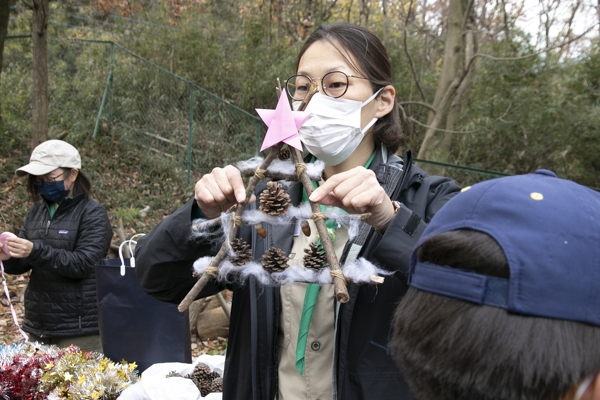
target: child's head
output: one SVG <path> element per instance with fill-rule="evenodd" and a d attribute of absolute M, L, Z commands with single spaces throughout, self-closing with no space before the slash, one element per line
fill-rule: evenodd
<path fill-rule="evenodd" d="M 396 361 L 406 376 L 417 399 L 573 399 L 577 386 L 600 373 L 600 197 L 599 193 L 570 181 L 559 179 L 548 170 L 532 174 L 496 179 L 475 185 L 449 201 L 434 217 L 416 247 L 411 264 L 410 290 L 398 307 L 390 347 Z"/>

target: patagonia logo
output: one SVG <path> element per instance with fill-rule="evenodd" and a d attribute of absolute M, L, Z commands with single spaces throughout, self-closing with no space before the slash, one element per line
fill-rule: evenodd
<path fill-rule="evenodd" d="M 61 234 L 67 234 L 70 232 L 67 230 L 59 230 L 58 233 Z"/>

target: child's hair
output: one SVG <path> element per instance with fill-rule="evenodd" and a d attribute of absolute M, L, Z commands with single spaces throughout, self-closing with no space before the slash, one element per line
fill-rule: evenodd
<path fill-rule="evenodd" d="M 395 361 L 406 377 L 416 398 L 425 400 L 456 399 L 468 400 L 531 399 L 557 400 L 563 396 L 575 385 L 586 377 L 600 373 L 600 327 L 577 322 L 515 314 L 499 308 L 482 305 L 426 292 L 411 287 L 398 307 L 389 346 Z M 509 278 L 510 272 L 504 253 L 496 241 L 486 234 L 471 230 L 456 230 L 438 234 L 427 239 L 419 248 L 415 255 L 420 260 L 439 265 L 469 270 L 479 274 Z"/>

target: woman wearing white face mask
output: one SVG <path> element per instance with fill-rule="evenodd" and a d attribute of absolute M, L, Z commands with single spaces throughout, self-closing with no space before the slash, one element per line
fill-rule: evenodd
<path fill-rule="evenodd" d="M 311 196 L 311 201 L 339 208 L 348 213 L 371 213 L 370 218 L 351 242 L 344 228 L 329 226 L 333 245 L 341 265 L 363 257 L 393 273 L 380 286 L 349 284 L 350 301 L 336 308 L 332 286 L 297 283 L 274 287 L 260 286 L 252 279 L 243 286 L 227 286 L 234 291 L 224 384 L 223 399 L 407 399 L 411 398 L 408 388 L 387 351 L 387 339 L 394 308 L 407 289 L 405 278 L 412 249 L 430 218 L 459 189 L 450 179 L 430 176 L 410 163 L 410 152 L 404 160 L 394 154 L 404 140 L 395 104 L 395 90 L 391 83 L 391 69 L 385 48 L 377 37 L 365 29 L 347 23 L 318 28 L 300 50 L 296 73 L 286 81 L 286 90 L 295 108 L 314 81 L 320 91 L 313 96 L 306 109 L 312 115 L 298 133 L 308 152 L 307 161 L 316 158 L 325 161 L 324 178 Z M 137 271 L 141 286 L 160 300 L 180 302 L 196 281 L 190 274 L 192 263 L 201 256 L 213 254 L 214 248 L 207 242 L 189 240 L 189 222 L 196 217 L 214 218 L 235 204 L 245 201 L 245 187 L 239 171 L 233 166 L 215 169 L 195 183 L 195 198 L 152 230 L 136 247 Z M 274 245 L 290 255 L 290 264 L 303 265 L 303 249 L 317 240 L 314 226 L 310 238 L 300 234 L 293 223 L 288 226 L 267 226 L 267 238 L 261 239 L 248 227 L 241 227 L 240 234 L 252 247 L 254 259 L 259 259 L 265 250 Z M 308 200 L 301 184 L 288 188 L 294 205 Z M 201 293 L 201 298 L 223 289 L 217 282 L 210 282 Z M 314 305 L 311 320 L 302 319 L 305 303 Z"/>

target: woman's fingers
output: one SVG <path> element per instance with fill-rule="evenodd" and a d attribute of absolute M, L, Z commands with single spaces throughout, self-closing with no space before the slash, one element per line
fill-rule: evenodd
<path fill-rule="evenodd" d="M 195 184 L 195 199 L 204 217 L 211 219 L 216 217 L 223 211 L 227 210 L 234 204 L 241 203 L 245 200 L 246 194 L 245 187 L 239 170 L 231 165 L 224 168 L 214 168 L 210 174 L 205 175 Z"/>
<path fill-rule="evenodd" d="M 394 215 L 394 208 L 392 202 L 379 183 L 374 172 L 362 167 L 357 167 L 352 169 L 332 176 L 322 185 L 314 191 L 310 197 L 310 200 L 321 204 L 339 207 L 352 214 L 361 213 L 372 213 L 368 221 L 375 229 L 385 229 Z"/>

